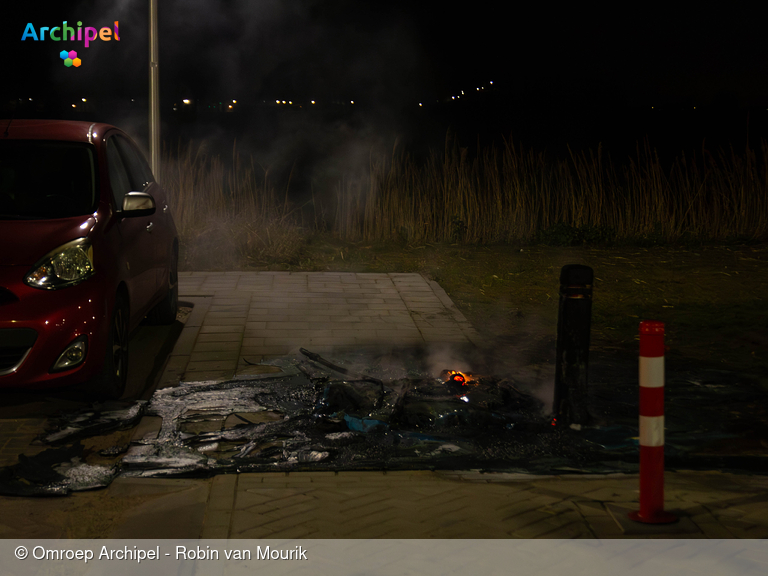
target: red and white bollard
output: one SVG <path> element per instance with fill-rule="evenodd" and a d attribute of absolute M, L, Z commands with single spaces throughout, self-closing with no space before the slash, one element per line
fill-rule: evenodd
<path fill-rule="evenodd" d="M 638 522 L 658 524 L 675 522 L 679 519 L 674 515 L 664 511 L 664 323 L 654 321 L 642 321 L 640 325 L 640 348 L 639 371 L 640 396 L 639 409 L 640 479 L 639 511 L 629 512 L 629 518 Z"/>

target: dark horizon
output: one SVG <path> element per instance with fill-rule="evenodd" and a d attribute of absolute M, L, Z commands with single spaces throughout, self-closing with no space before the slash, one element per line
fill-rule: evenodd
<path fill-rule="evenodd" d="M 756 18 L 737 8 L 637 13 L 630 18 L 617 18 L 597 10 L 524 8 L 509 17 L 492 8 L 474 6 L 455 11 L 436 3 L 363 4 L 349 0 L 236 2 L 167 0 L 159 4 L 161 122 L 164 140 L 205 139 L 226 143 L 236 140 L 266 161 L 289 165 L 313 146 L 329 154 L 332 148 L 390 147 L 395 140 L 418 151 L 440 147 L 449 132 L 456 135 L 463 147 L 497 143 L 507 139 L 561 156 L 572 150 L 603 149 L 623 158 L 645 137 L 667 157 L 705 145 L 743 150 L 747 143 L 756 148 L 768 134 L 768 80 L 762 72 L 767 41 Z M 123 127 L 146 148 L 148 76 L 147 3 L 131 0 L 110 6 L 88 2 L 64 2 L 32 12 L 23 5 L 13 5 L 3 23 L 6 63 L 1 88 L 2 116 L 76 118 L 109 122 Z M 81 42 L 19 40 L 27 27 L 60 27 L 65 20 L 72 26 L 110 27 L 119 20 L 120 40 Z M 82 66 L 67 68 L 57 54 L 61 48 L 79 50 Z M 207 107 L 217 102 L 228 113 L 217 115 Z"/>

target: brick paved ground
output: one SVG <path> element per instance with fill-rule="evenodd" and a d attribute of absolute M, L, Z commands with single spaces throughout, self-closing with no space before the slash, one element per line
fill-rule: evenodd
<path fill-rule="evenodd" d="M 623 520 L 627 512 L 637 509 L 638 477 L 629 475 L 601 477 L 548 477 L 528 479 L 525 475 L 482 474 L 465 472 L 439 473 L 416 471 L 379 473 L 333 472 L 220 476 L 213 479 L 202 536 L 213 538 L 619 538 L 624 537 L 743 538 L 768 538 L 768 478 L 757 479 L 717 473 L 669 473 L 667 479 L 667 509 L 680 514 L 681 522 L 667 526 L 648 526 Z"/>
<path fill-rule="evenodd" d="M 15 464 L 19 454 L 24 453 L 28 455 L 33 455 L 45 449 L 43 446 L 30 446 L 30 442 L 43 430 L 47 418 L 2 418 L 0 422 L 0 467 Z"/>
<path fill-rule="evenodd" d="M 322 354 L 341 348 L 421 345 L 439 342 L 462 344 L 479 341 L 478 334 L 438 285 L 417 274 L 299 273 L 279 272 L 230 272 L 219 274 L 190 272 L 180 274 L 180 297 L 196 305 L 170 361 L 165 385 L 170 385 L 184 373 L 186 380 L 228 379 L 237 374 L 247 374 L 250 370 L 248 362 L 258 362 L 266 357 L 284 355 L 303 346 Z"/>
<path fill-rule="evenodd" d="M 4 537 L 92 537 L 89 526 L 98 527 L 98 536 L 156 538 L 512 538 L 662 538 L 768 538 L 768 477 L 696 472 L 667 473 L 666 508 L 680 515 L 682 521 L 672 526 L 643 526 L 626 520 L 626 512 L 637 508 L 638 478 L 633 476 L 593 477 L 582 476 L 536 477 L 517 475 L 413 471 L 409 472 L 324 472 L 224 475 L 202 480 L 118 478 L 107 491 L 80 493 L 61 499 L 0 498 L 0 535 Z M 415 274 L 270 273 L 192 273 L 180 275 L 180 298 L 195 304 L 161 377 L 160 386 L 174 386 L 180 381 L 225 380 L 260 369 L 250 364 L 303 347 L 322 353 L 345 347 L 421 345 L 436 342 L 463 344 L 479 341 L 477 334 L 439 286 Z M 41 418 L 0 419 L 0 457 L 24 448 L 45 422 Z M 160 424 L 144 422 L 139 433 Z"/>

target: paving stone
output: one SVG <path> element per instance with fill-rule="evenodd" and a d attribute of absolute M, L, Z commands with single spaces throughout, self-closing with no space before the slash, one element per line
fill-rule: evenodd
<path fill-rule="evenodd" d="M 292 330 L 309 330 L 310 328 L 308 322 L 294 321 L 286 321 L 280 322 L 274 321 L 276 322 L 267 322 L 266 330 L 277 330 L 281 329 Z"/>
<path fill-rule="evenodd" d="M 189 352 L 192 348 L 202 327 L 199 326 L 189 326 L 185 325 L 174 346 L 174 351 L 181 350 Z"/>
<path fill-rule="evenodd" d="M 208 503 L 209 509 L 218 510 L 224 510 L 229 512 L 233 509 L 237 487 L 237 482 L 238 476 L 230 474 L 228 475 L 218 475 L 213 478 Z"/>
<path fill-rule="evenodd" d="M 249 311 L 249 316 L 257 316 L 281 313 L 284 309 L 293 308 L 290 302 L 278 302 L 270 300 L 263 302 L 254 302 Z"/>
<path fill-rule="evenodd" d="M 336 287 L 332 287 L 316 287 L 312 289 L 312 293 L 317 294 L 327 294 L 340 293 L 343 289 Z"/>
<path fill-rule="evenodd" d="M 511 535 L 518 538 L 543 538 L 554 537 L 552 534 L 563 528 L 572 525 L 576 519 L 580 525 L 580 519 L 571 517 L 571 522 L 566 518 L 545 518 L 515 529 L 511 531 Z"/>
<path fill-rule="evenodd" d="M 217 352 L 221 353 L 234 352 L 236 356 L 241 346 L 241 342 L 237 340 L 235 341 L 196 342 L 192 352 L 193 356 L 200 352 Z"/>
<path fill-rule="evenodd" d="M 734 538 L 734 534 L 721 524 L 715 521 L 694 521 L 697 526 L 707 538 L 716 539 Z"/>
<path fill-rule="evenodd" d="M 276 357 L 285 355 L 290 353 L 294 348 L 298 349 L 298 346 L 291 347 L 287 346 L 266 346 L 266 345 L 259 348 L 259 353 L 268 356 L 274 356 Z"/>
<path fill-rule="evenodd" d="M 250 301 L 250 298 L 236 297 L 230 297 L 222 295 L 217 295 L 213 297 L 212 305 L 248 305 Z"/>
<path fill-rule="evenodd" d="M 198 362 L 194 361 L 189 363 L 186 369 L 186 373 L 210 372 L 229 371 L 234 370 L 236 364 L 232 361 L 202 361 Z"/>
<path fill-rule="evenodd" d="M 286 344 L 297 343 L 308 338 L 330 336 L 332 331 L 328 329 L 267 329 L 259 332 L 260 338 L 243 338 L 243 346 L 252 346 L 257 345 L 253 340 L 268 340 L 273 341 L 276 339 L 286 340 Z"/>
<path fill-rule="evenodd" d="M 232 331 L 242 330 L 246 322 L 246 317 L 225 317 L 221 318 L 213 317 L 206 317 L 203 323 L 203 326 L 227 326 Z"/>
<path fill-rule="evenodd" d="M 271 530 L 264 529 L 263 526 L 271 522 L 271 518 L 257 514 L 251 513 L 245 510 L 236 510 L 233 511 L 230 526 L 230 535 L 234 538 L 253 538 L 259 536 L 254 536 L 252 531 L 257 528 L 261 528 L 264 534 L 269 534 Z"/>
<path fill-rule="evenodd" d="M 277 338 L 265 337 L 263 345 L 264 348 L 275 347 L 279 346 L 288 349 L 299 346 L 300 347 L 308 343 L 312 338 L 308 336 L 305 337 L 297 336 L 296 337 L 286 338 Z M 270 335 L 270 332 L 266 333 Z"/>
<path fill-rule="evenodd" d="M 401 325 L 408 326 L 409 328 L 414 326 L 413 320 L 409 316 L 405 315 L 389 315 L 385 316 L 378 316 L 375 321 L 387 325 L 393 324 L 399 326 Z M 362 313 L 357 313 L 360 315 Z M 375 314 L 371 314 L 372 316 Z"/>
<path fill-rule="evenodd" d="M 230 325 L 219 325 L 213 326 L 209 325 L 205 325 L 200 327 L 199 334 L 216 334 L 220 333 L 233 334 L 242 334 L 246 327 L 242 325 L 238 325 L 234 326 Z"/>
<path fill-rule="evenodd" d="M 212 304 L 209 309 L 209 313 L 233 312 L 237 312 L 242 313 L 247 312 L 249 308 L 249 304 L 235 305 L 228 305 Z"/>
<path fill-rule="evenodd" d="M 340 347 L 346 346 L 350 344 L 349 339 L 322 336 L 320 337 L 312 337 L 305 341 L 305 348 L 309 345 L 314 353 L 325 353 L 332 352 Z"/>
<path fill-rule="evenodd" d="M 575 502 L 573 503 L 581 514 L 585 517 L 589 518 L 594 517 L 604 517 L 608 514 L 607 511 L 602 503 L 598 502 L 586 501 L 588 502 Z"/>
<path fill-rule="evenodd" d="M 192 362 L 206 362 L 219 361 L 236 362 L 240 354 L 240 350 L 228 350 L 224 351 L 220 350 L 214 350 L 201 352 L 196 350 L 190 358 L 188 365 Z"/>
<path fill-rule="evenodd" d="M 217 333 L 209 333 L 199 334 L 197 338 L 198 343 L 230 342 L 236 342 L 240 343 L 243 337 L 242 332 L 238 332 L 234 333 L 230 332 L 219 332 Z"/>

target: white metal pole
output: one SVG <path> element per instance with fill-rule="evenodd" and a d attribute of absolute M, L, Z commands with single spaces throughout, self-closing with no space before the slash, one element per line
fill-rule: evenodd
<path fill-rule="evenodd" d="M 157 0 L 150 0 L 150 21 L 149 38 L 150 60 L 150 83 L 149 106 L 149 146 L 151 167 L 155 178 L 159 178 L 160 160 L 160 115 L 159 92 L 159 60 L 157 14 Z"/>

